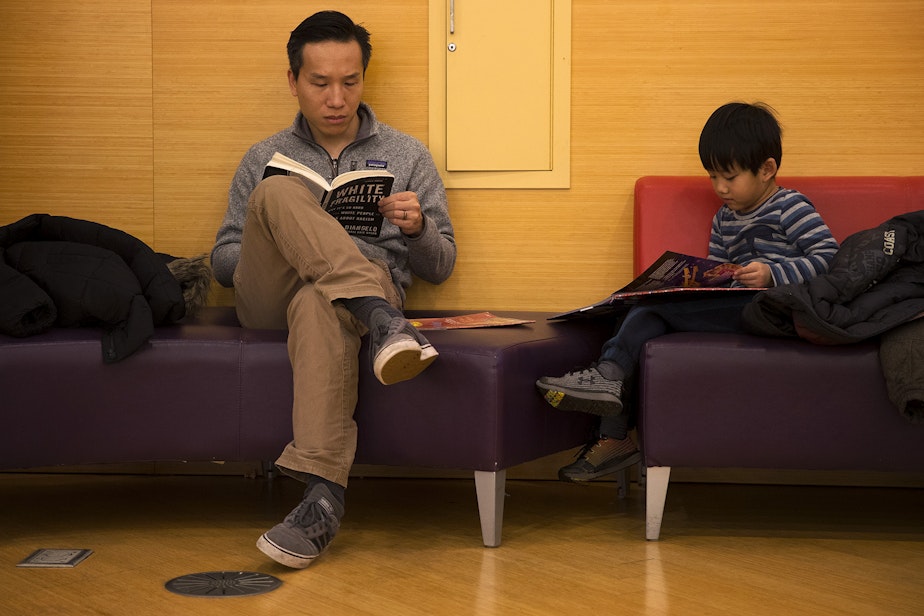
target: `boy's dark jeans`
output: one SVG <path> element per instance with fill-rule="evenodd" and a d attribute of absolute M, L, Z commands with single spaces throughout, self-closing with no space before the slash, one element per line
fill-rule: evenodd
<path fill-rule="evenodd" d="M 658 300 L 633 306 L 618 327 L 615 335 L 604 344 L 599 361 L 616 362 L 623 370 L 627 381 L 632 378 L 637 368 L 642 348 L 648 340 L 675 331 L 726 333 L 744 332 L 739 322 L 744 306 L 750 302 L 755 293 L 743 291 L 715 291 L 714 295 L 705 298 Z"/>
<path fill-rule="evenodd" d="M 675 331 L 724 333 L 742 333 L 740 319 L 744 306 L 750 302 L 755 293 L 742 291 L 726 292 L 716 291 L 714 296 L 685 299 L 656 300 L 633 306 L 617 327 L 615 335 L 604 344 L 599 361 L 613 361 L 622 368 L 625 374 L 624 383 L 629 384 L 637 369 L 642 348 L 648 340 Z M 626 438 L 630 421 L 630 412 L 625 412 L 619 415 L 602 417 L 599 434 L 618 439 Z"/>

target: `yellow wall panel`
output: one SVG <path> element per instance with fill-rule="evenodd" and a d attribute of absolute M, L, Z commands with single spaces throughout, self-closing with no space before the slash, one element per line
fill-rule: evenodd
<path fill-rule="evenodd" d="M 430 43 L 429 104 L 430 149 L 448 188 L 501 188 L 506 189 L 569 188 L 571 180 L 571 0 L 528 1 L 496 3 L 469 0 L 457 3 L 429 0 Z"/>
<path fill-rule="evenodd" d="M 450 43 L 440 47 L 446 73 L 446 168 L 450 171 L 546 171 L 552 169 L 552 86 L 553 82 L 552 59 L 552 0 L 509 0 L 500 3 L 493 0 L 460 0 L 455 6 L 448 34 L 433 34 L 440 41 L 445 36 Z M 516 111 L 512 112 L 501 92 L 517 92 Z M 508 58 L 518 58 L 514 66 Z"/>

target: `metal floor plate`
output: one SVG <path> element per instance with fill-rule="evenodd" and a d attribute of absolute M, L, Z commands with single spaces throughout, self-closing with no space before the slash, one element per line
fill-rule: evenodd
<path fill-rule="evenodd" d="M 256 572 L 215 571 L 190 574 L 184 575 L 170 580 L 165 584 L 165 588 L 174 593 L 186 596 L 207 597 L 242 596 L 254 595 L 266 593 L 276 589 L 283 583 L 277 578 L 267 574 Z"/>

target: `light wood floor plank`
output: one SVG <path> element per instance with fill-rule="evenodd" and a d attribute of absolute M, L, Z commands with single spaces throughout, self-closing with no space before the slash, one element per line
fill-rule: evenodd
<path fill-rule="evenodd" d="M 239 477 L 0 474 L 0 613 L 11 616 L 41 614 L 161 616 L 174 614 L 219 615 L 299 614 L 352 615 L 409 614 L 535 615 L 583 613 L 753 615 L 908 615 L 924 613 L 924 489 L 678 484 L 669 489 L 660 542 L 645 542 L 644 492 L 633 484 L 627 499 L 617 499 L 613 483 L 574 486 L 552 481 L 508 480 L 502 546 L 482 548 L 473 480 L 446 479 L 351 479 L 343 528 L 329 551 L 306 571 L 289 570 L 265 559 L 253 546 L 258 535 L 284 517 L 301 495 L 301 485 L 288 479 L 264 480 Z M 259 571 L 280 577 L 285 583 L 273 592 L 252 597 L 190 598 L 165 591 L 164 582 L 182 574 L 221 570 Z M 35 548 L 93 548 L 94 554 L 73 569 L 25 569 L 14 566 Z"/>

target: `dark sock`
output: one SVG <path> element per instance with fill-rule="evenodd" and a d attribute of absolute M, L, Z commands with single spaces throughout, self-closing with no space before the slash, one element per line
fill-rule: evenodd
<path fill-rule="evenodd" d="M 337 499 L 341 506 L 345 504 L 345 489 L 342 485 L 319 476 L 313 475 L 308 475 L 307 487 L 305 491 L 305 497 L 309 494 L 312 488 L 319 484 L 323 484 L 328 487 L 335 499 Z"/>
<path fill-rule="evenodd" d="M 393 317 L 403 317 L 403 314 L 384 299 L 376 296 L 364 296 L 364 297 L 340 299 L 344 306 L 358 319 L 371 330 L 379 324 L 376 318 L 383 318 L 382 313 L 375 314 L 377 310 L 383 311 L 390 321 Z"/>
<path fill-rule="evenodd" d="M 616 416 L 607 416 L 602 418 L 600 424 L 600 436 L 612 438 L 616 440 L 623 440 L 627 438 L 628 434 L 628 426 L 629 420 L 627 415 L 624 413 Z"/>
<path fill-rule="evenodd" d="M 598 371 L 605 379 L 613 381 L 624 380 L 625 372 L 621 366 L 614 362 L 610 361 L 599 361 L 596 367 Z"/>

